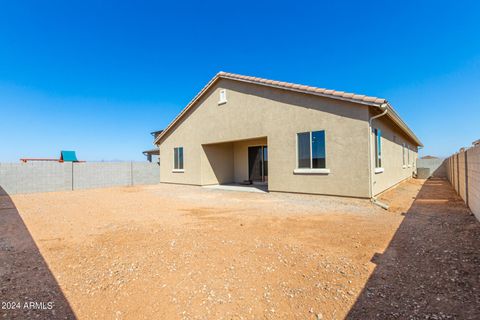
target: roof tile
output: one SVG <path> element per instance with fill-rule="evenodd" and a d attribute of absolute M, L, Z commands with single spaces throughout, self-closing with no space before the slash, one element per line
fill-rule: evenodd
<path fill-rule="evenodd" d="M 262 84 L 268 84 L 286 88 L 292 88 L 308 92 L 312 92 L 321 93 L 325 95 L 329 95 L 333 97 L 340 97 L 351 100 L 361 102 L 371 102 L 377 104 L 385 103 L 387 101 L 381 98 L 362 95 L 340 91 L 297 84 L 267 79 L 256 77 L 247 76 L 231 73 L 221 71 L 217 75 L 217 77 L 222 77 L 236 79 L 241 79 Z"/>
<path fill-rule="evenodd" d="M 289 89 L 293 88 L 308 93 L 318 94 L 324 96 L 331 97 L 335 99 L 339 99 L 339 97 L 354 102 L 373 104 L 379 105 L 387 102 L 387 100 L 381 98 L 361 95 L 328 89 L 296 84 L 261 78 L 242 75 L 220 71 L 214 78 L 210 80 L 207 84 L 192 100 L 185 108 L 157 138 L 156 143 L 171 127 L 188 109 L 218 78 L 234 79 L 243 80 L 260 84 L 270 85 L 281 88 Z M 421 145 L 420 141 L 415 136 L 407 127 L 408 133 L 412 135 L 419 143 Z"/>

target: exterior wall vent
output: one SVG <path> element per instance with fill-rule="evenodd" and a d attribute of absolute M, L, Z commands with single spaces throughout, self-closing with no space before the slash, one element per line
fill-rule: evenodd
<path fill-rule="evenodd" d="M 219 93 L 219 99 L 218 104 L 221 105 L 227 103 L 227 94 L 226 89 L 221 89 Z"/>

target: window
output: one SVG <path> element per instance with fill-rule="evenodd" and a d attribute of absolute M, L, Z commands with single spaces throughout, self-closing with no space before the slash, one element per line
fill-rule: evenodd
<path fill-rule="evenodd" d="M 305 132 L 297 134 L 298 168 L 301 169 L 325 169 L 326 167 L 325 137 L 325 131 L 315 131 L 313 132 Z"/>
<path fill-rule="evenodd" d="M 416 161 L 415 147 L 411 147 L 412 155 L 412 165 L 415 169 Z"/>
<path fill-rule="evenodd" d="M 310 132 L 305 132 L 307 133 L 300 133 L 297 135 L 298 143 L 298 168 L 311 168 L 310 147 Z"/>
<path fill-rule="evenodd" d="M 403 165 L 405 168 L 406 164 L 406 145 L 407 144 L 403 143 L 403 150 L 402 148 L 403 153 L 403 157 L 402 162 L 403 160 Z"/>
<path fill-rule="evenodd" d="M 407 162 L 410 167 L 410 146 L 407 146 L 407 152 L 408 162 Z"/>
<path fill-rule="evenodd" d="M 376 168 L 380 168 L 382 167 L 381 154 L 382 156 L 381 147 L 381 130 L 376 128 L 374 129 L 373 129 L 375 137 L 375 164 Z"/>
<path fill-rule="evenodd" d="M 174 149 L 174 170 L 183 170 L 184 168 L 183 149 L 183 147 L 177 147 L 175 148 Z"/>
<path fill-rule="evenodd" d="M 219 100 L 218 105 L 227 103 L 227 94 L 226 89 L 221 89 L 219 93 Z"/>

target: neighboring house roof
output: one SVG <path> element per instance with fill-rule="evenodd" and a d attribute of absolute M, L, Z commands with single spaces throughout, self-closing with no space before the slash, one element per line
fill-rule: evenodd
<path fill-rule="evenodd" d="M 155 155 L 159 155 L 159 149 L 157 148 L 152 149 L 143 151 L 143 154 L 146 155 L 150 154 Z"/>
<path fill-rule="evenodd" d="M 163 130 L 157 130 L 159 131 L 154 131 L 150 133 L 150 134 L 156 138 Z"/>
<path fill-rule="evenodd" d="M 61 151 L 60 160 L 64 161 L 65 162 L 78 162 L 75 151 Z"/>
<path fill-rule="evenodd" d="M 426 156 L 421 157 L 421 159 L 438 159 L 438 157 L 428 155 Z"/>
<path fill-rule="evenodd" d="M 365 105 L 377 107 L 387 104 L 388 111 L 387 115 L 409 136 L 416 142 L 418 146 L 424 146 L 409 127 L 406 125 L 386 99 L 375 97 L 327 89 L 272 80 L 224 72 L 221 71 L 214 76 L 202 89 L 187 105 L 180 113 L 155 139 L 154 144 L 157 144 L 163 136 L 173 128 L 173 127 L 200 98 L 220 79 L 227 79 L 259 85 L 277 88 L 292 91 L 320 96 L 339 100 L 348 101 Z"/>

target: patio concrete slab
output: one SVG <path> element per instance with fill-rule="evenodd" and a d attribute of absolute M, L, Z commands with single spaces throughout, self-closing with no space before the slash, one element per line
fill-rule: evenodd
<path fill-rule="evenodd" d="M 213 185 L 205 186 L 203 187 L 209 189 L 222 190 L 233 191 L 246 192 L 267 193 L 268 193 L 268 186 L 266 185 L 254 185 L 256 184 L 251 185 L 231 184 L 224 184 L 220 185 Z"/>

